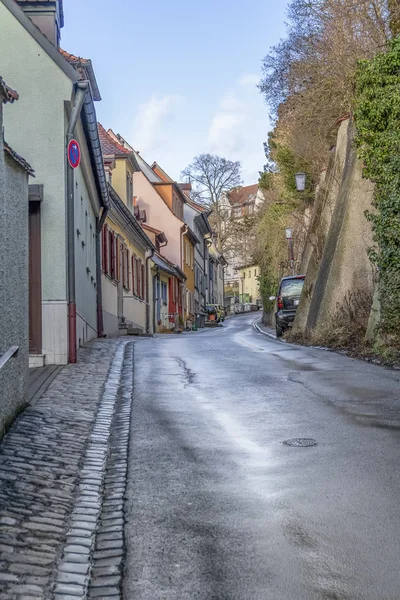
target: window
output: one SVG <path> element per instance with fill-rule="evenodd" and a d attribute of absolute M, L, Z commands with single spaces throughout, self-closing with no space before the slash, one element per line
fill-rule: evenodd
<path fill-rule="evenodd" d="M 127 202 L 127 206 L 132 212 L 133 204 L 133 181 L 131 173 L 127 173 L 126 178 L 126 190 Z"/>
<path fill-rule="evenodd" d="M 161 282 L 161 296 L 162 302 L 165 306 L 167 303 L 167 285 L 165 282 Z"/>
<path fill-rule="evenodd" d="M 145 265 L 140 260 L 141 268 L 141 297 L 144 301 L 146 299 L 145 296 L 146 296 L 145 285 Z"/>
<path fill-rule="evenodd" d="M 133 254 L 132 254 L 131 259 L 131 263 L 132 283 L 132 294 L 135 295 L 136 293 L 137 278 L 136 275 L 136 256 Z"/>
<path fill-rule="evenodd" d="M 251 277 L 251 271 L 249 271 L 248 276 L 250 279 Z"/>
<path fill-rule="evenodd" d="M 107 271 L 107 243 L 108 229 L 106 225 L 104 225 L 102 229 L 102 270 L 105 274 Z"/>
<path fill-rule="evenodd" d="M 111 276 L 110 277 L 114 279 L 116 274 L 115 269 L 115 239 L 114 232 L 110 231 L 108 233 L 108 265 L 107 274 Z"/>
<path fill-rule="evenodd" d="M 140 296 L 141 284 L 141 277 L 140 262 L 138 258 L 135 259 L 136 267 L 136 295 L 139 296 Z"/>
<path fill-rule="evenodd" d="M 257 271 L 258 270 L 254 269 L 254 277 L 257 277 Z"/>
<path fill-rule="evenodd" d="M 125 261 L 126 265 L 126 287 L 129 291 L 130 287 L 130 272 L 129 274 L 130 255 L 129 251 L 126 247 Z"/>

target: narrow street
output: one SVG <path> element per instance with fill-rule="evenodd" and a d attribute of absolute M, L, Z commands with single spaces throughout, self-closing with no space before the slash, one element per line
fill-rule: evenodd
<path fill-rule="evenodd" d="M 400 373 L 322 350 L 288 345 L 256 333 L 251 326 L 253 315 L 228 320 L 223 330 L 139 341 L 135 347 L 135 372 L 127 498 L 125 510 L 127 555 L 125 565 L 124 598 L 131 600 L 184 600 L 188 599 L 221 600 L 359 600 L 398 600 L 400 594 L 398 559 L 400 549 L 399 486 Z M 307 448 L 285 446 L 283 441 L 293 438 L 313 438 L 318 444 Z"/>
<path fill-rule="evenodd" d="M 154 600 L 396 600 L 400 598 L 399 552 L 400 548 L 399 482 L 400 373 L 320 349 L 288 345 L 254 331 L 254 314 L 228 319 L 223 328 L 149 338 L 96 340 L 80 351 L 78 364 L 62 368 L 41 397 L 19 415 L 0 447 L 0 600 L 42 599 L 49 600 L 97 599 Z M 316 440 L 310 447 L 289 446 L 282 442 L 298 438 Z"/>

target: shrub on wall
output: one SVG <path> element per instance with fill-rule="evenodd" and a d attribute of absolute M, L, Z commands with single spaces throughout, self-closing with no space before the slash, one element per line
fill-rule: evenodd
<path fill-rule="evenodd" d="M 358 132 L 356 141 L 360 156 L 364 161 L 364 176 L 375 182 L 374 206 L 376 211 L 367 214 L 373 229 L 376 246 L 370 250 L 370 257 L 379 269 L 381 314 L 380 332 L 385 335 L 389 344 L 399 346 L 400 342 L 400 37 L 389 42 L 387 51 L 378 54 L 371 60 L 361 60 L 356 78 L 356 97 L 355 120 Z"/>

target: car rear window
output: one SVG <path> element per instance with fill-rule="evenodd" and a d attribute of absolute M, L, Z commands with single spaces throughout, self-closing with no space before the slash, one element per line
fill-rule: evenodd
<path fill-rule="evenodd" d="M 281 288 L 280 295 L 284 297 L 300 296 L 303 288 L 304 282 L 304 278 L 301 279 L 285 280 L 281 282 Z"/>

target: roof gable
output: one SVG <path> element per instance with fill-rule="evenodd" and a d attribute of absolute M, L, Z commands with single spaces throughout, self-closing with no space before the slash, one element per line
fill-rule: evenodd
<path fill-rule="evenodd" d="M 80 75 L 82 80 L 89 80 L 94 101 L 100 101 L 101 97 L 91 59 L 85 59 L 71 54 L 60 48 L 59 51 L 60 53 L 67 61 Z"/>
<path fill-rule="evenodd" d="M 99 135 L 102 151 L 104 156 L 126 157 L 132 153 L 120 144 L 114 140 L 111 136 L 99 122 L 98 125 L 98 129 Z"/>
<path fill-rule="evenodd" d="M 236 188 L 227 194 L 229 201 L 231 205 L 241 205 L 253 202 L 255 201 L 259 188 L 258 184 L 251 185 L 239 188 Z"/>

